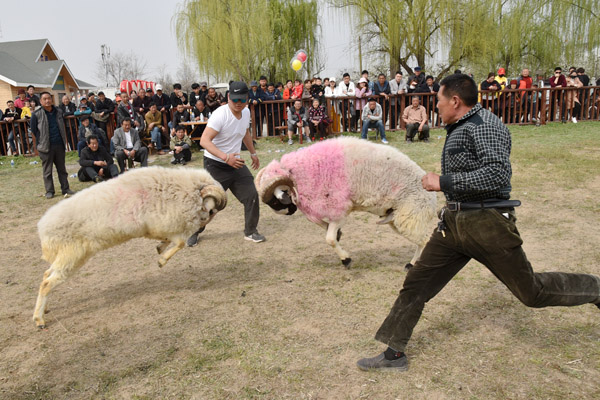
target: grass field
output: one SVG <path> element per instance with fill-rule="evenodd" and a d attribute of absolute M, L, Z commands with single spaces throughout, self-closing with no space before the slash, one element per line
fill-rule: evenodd
<path fill-rule="evenodd" d="M 50 294 L 46 330 L 38 330 L 31 319 L 37 290 L 47 264 L 42 260 L 35 224 L 48 208 L 62 199 L 45 200 L 40 164 L 29 164 L 37 159 L 18 157 L 13 169 L 8 158 L 0 158 L 0 214 L 3 238 L 0 248 L 0 399 L 600 399 L 600 311 L 592 305 L 573 308 L 528 309 L 481 265 L 473 261 L 435 298 L 427 304 L 407 350 L 411 369 L 404 373 L 363 373 L 354 366 L 359 358 L 375 355 L 385 347 L 372 338 L 396 298 L 405 276 L 403 267 L 415 251 L 411 243 L 375 223 L 378 217 L 355 213 L 345 226 L 342 244 L 352 253 L 353 267 L 347 271 L 324 240 L 325 232 L 298 213 L 289 217 L 277 215 L 262 204 L 259 229 L 269 240 L 259 245 L 242 240 L 243 208 L 231 195 L 229 204 L 209 225 L 198 246 L 180 251 L 163 269 L 158 269 L 154 242 L 139 238 L 96 255 L 71 279 Z M 536 271 L 556 270 L 600 274 L 600 123 L 581 123 L 538 127 L 512 127 L 513 198 L 523 201 L 516 214 L 526 253 Z M 404 144 L 400 133 L 389 134 L 390 144 L 402 150 L 426 170 L 438 172 L 445 131 L 434 130 L 431 143 Z M 298 147 L 275 139 L 260 139 L 257 150 L 263 165 Z M 76 155 L 67 156 L 69 174 L 77 173 Z M 197 152 L 188 167 L 202 167 L 201 154 Z M 169 157 L 153 158 L 152 165 L 168 165 Z M 90 186 L 69 178 L 74 191 Z"/>

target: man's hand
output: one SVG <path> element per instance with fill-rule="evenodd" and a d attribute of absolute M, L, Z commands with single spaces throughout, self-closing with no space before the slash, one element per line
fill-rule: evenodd
<path fill-rule="evenodd" d="M 432 172 L 428 172 L 422 179 L 422 186 L 425 190 L 430 191 L 441 191 L 440 182 L 440 176 Z"/>
<path fill-rule="evenodd" d="M 94 161 L 94 165 L 97 166 L 103 167 L 107 166 L 107 163 L 104 161 Z"/>
<path fill-rule="evenodd" d="M 256 170 L 260 167 L 260 163 L 259 159 L 257 155 L 251 155 L 252 163 L 251 165 L 254 170 Z"/>
<path fill-rule="evenodd" d="M 148 127 L 148 130 L 152 130 L 154 128 L 155 124 L 153 121 Z"/>
<path fill-rule="evenodd" d="M 101 118 L 102 117 L 106 114 L 105 113 L 104 111 L 100 113 Z"/>
<path fill-rule="evenodd" d="M 237 153 L 229 153 L 227 158 L 226 161 L 227 164 L 236 169 L 238 169 L 244 166 L 245 165 L 245 161 L 243 159 L 239 158 L 241 154 Z M 253 163 L 254 165 L 254 161 L 253 159 Z"/>
<path fill-rule="evenodd" d="M 133 159 L 135 156 L 135 150 L 131 150 L 129 154 L 129 157 Z"/>
<path fill-rule="evenodd" d="M 180 146 L 175 146 L 175 153 L 178 154 L 184 149 Z"/>
<path fill-rule="evenodd" d="M 130 157 L 130 153 L 131 153 L 129 150 L 125 149 L 123 151 L 127 157 Z"/>
<path fill-rule="evenodd" d="M 137 128 L 138 127 L 140 126 L 140 123 L 137 121 L 135 121 L 134 124 Z"/>
<path fill-rule="evenodd" d="M 99 176 L 104 176 L 104 170 L 105 169 L 101 168 L 98 173 Z"/>

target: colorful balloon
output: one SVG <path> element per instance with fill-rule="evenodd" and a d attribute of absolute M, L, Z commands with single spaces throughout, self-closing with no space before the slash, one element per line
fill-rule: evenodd
<path fill-rule="evenodd" d="M 291 64 L 293 70 L 296 71 L 300 70 L 302 67 L 302 62 L 300 60 L 296 59 Z"/>
<path fill-rule="evenodd" d="M 301 51 L 297 53 L 297 59 L 303 63 L 307 60 L 307 54 L 305 52 Z"/>

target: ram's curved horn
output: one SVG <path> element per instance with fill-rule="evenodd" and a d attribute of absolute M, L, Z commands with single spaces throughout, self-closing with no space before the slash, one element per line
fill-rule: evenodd
<path fill-rule="evenodd" d="M 292 191 L 296 183 L 288 176 L 276 176 L 265 181 L 264 177 L 257 187 L 258 192 L 261 199 L 264 203 L 268 203 L 270 201 L 275 197 L 280 201 L 283 200 L 279 197 L 284 190 L 286 190 L 291 202 Z M 289 204 L 288 202 L 283 204 Z M 280 189 L 279 191 L 276 189 Z"/>
<path fill-rule="evenodd" d="M 224 190 L 220 186 L 214 185 L 206 185 L 201 189 L 200 193 L 203 199 L 205 206 L 212 198 L 212 207 L 205 207 L 208 209 L 216 209 L 218 212 L 224 209 L 227 203 L 227 196 Z"/>

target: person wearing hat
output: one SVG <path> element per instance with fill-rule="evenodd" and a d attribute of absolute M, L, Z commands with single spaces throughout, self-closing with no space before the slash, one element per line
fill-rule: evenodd
<path fill-rule="evenodd" d="M 265 237 L 258 232 L 257 227 L 259 219 L 259 200 L 253 177 L 240 154 L 242 141 L 250 152 L 252 168 L 256 170 L 260 165 L 248 126 L 250 122 L 250 111 L 247 107 L 249 89 L 244 82 L 234 81 L 229 86 L 228 102 L 213 112 L 200 141 L 201 146 L 205 149 L 204 156 L 204 167 L 222 186 L 224 190 L 230 189 L 233 194 L 244 206 L 245 222 L 244 235 L 245 239 L 256 243 L 266 241 Z M 188 240 L 188 246 L 194 246 L 197 242 L 198 235 L 203 229 L 190 236 Z"/>
<path fill-rule="evenodd" d="M 388 144 L 385 133 L 385 129 L 384 124 L 382 121 L 383 117 L 383 111 L 381 106 L 374 97 L 370 97 L 368 100 L 368 104 L 364 107 L 361 114 L 362 122 L 361 139 L 367 139 L 368 128 L 374 128 L 378 129 L 381 139 L 382 143 Z"/>
<path fill-rule="evenodd" d="M 163 112 L 167 112 L 167 118 L 169 119 L 170 116 L 168 112 L 171 107 L 171 102 L 168 96 L 164 95 L 162 90 L 163 90 L 162 86 L 158 83 L 155 87 L 156 93 L 152 98 L 152 102 L 156 104 L 158 111 Z"/>
<path fill-rule="evenodd" d="M 25 89 L 22 88 L 18 90 L 18 96 L 15 100 L 14 102 L 16 107 L 21 109 L 26 106 L 26 101 L 28 104 L 28 100 L 26 97 L 26 93 Z"/>
<path fill-rule="evenodd" d="M 413 71 L 414 71 L 414 74 L 410 75 L 408 79 L 408 82 L 412 82 L 415 78 L 417 82 L 417 86 L 424 85 L 426 80 L 425 78 L 426 78 L 424 74 L 423 75 L 421 66 L 416 66 Z"/>
<path fill-rule="evenodd" d="M 77 109 L 74 113 L 74 116 L 80 118 L 84 117 L 88 117 L 92 114 L 92 110 L 88 107 L 87 100 L 87 98 L 84 94 L 80 99 L 80 103 Z M 81 124 L 80 119 L 79 121 L 79 127 Z"/>
<path fill-rule="evenodd" d="M 504 90 L 507 86 L 509 84 L 508 79 L 506 76 L 506 72 L 504 68 L 499 68 L 495 77 L 495 80 L 501 85 L 501 89 L 499 90 Z"/>

